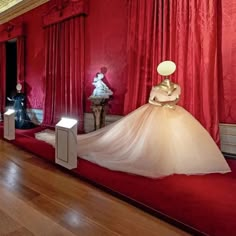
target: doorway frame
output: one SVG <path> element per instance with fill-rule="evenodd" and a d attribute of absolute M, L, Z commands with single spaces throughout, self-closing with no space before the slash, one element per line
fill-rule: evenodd
<path fill-rule="evenodd" d="M 0 33 L 0 112 L 2 115 L 5 111 L 6 104 L 5 100 L 6 94 L 6 42 L 14 38 L 16 38 L 17 42 L 17 83 L 20 83 L 22 86 L 22 92 L 24 92 L 25 86 L 24 87 L 25 81 L 25 40 L 24 27 L 23 23 L 19 24 L 14 24 L 10 22 L 7 23 L 3 25 L 3 29 Z"/>

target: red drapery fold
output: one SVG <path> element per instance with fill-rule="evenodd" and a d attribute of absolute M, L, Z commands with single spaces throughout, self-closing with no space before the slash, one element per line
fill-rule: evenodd
<path fill-rule="evenodd" d="M 154 45 L 159 45 L 161 49 L 161 44 L 156 44 L 156 41 L 161 41 L 162 37 L 161 26 L 161 21 L 159 21 L 160 27 L 155 27 L 156 18 L 159 14 L 158 9 L 159 4 L 162 5 L 162 1 L 147 1 L 140 0 L 136 1 L 128 1 L 128 37 L 127 41 L 128 55 L 128 70 L 127 93 L 125 98 L 124 113 L 126 114 L 130 112 L 140 106 L 146 103 L 151 84 L 149 83 L 152 79 L 154 69 L 153 65 L 154 63 L 155 67 L 157 62 L 153 62 L 154 58 L 153 49 Z M 156 33 L 156 29 L 161 30 Z M 159 53 L 159 54 L 161 58 L 161 53 Z"/>
<path fill-rule="evenodd" d="M 218 66 L 218 70 L 220 78 L 219 94 L 220 100 L 220 122 L 225 123 L 232 124 L 236 124 L 236 95 L 235 91 L 236 83 L 236 32 L 235 28 L 236 10 L 236 1 L 225 0 L 219 2 L 218 7 L 218 25 L 220 26 L 218 32 L 218 53 L 220 61 Z"/>
<path fill-rule="evenodd" d="M 127 42 L 128 54 L 128 76 L 127 93 L 125 99 L 124 114 L 128 113 L 147 102 L 151 87 L 161 81 L 161 77 L 157 73 L 156 69 L 158 63 L 168 58 L 167 54 L 169 50 L 169 30 L 168 23 L 169 25 L 168 1 L 158 1 L 152 0 L 148 1 L 140 0 L 128 1 L 128 38 Z"/>
<path fill-rule="evenodd" d="M 84 116 L 83 101 L 84 75 L 84 17 L 77 17 L 55 24 L 51 25 L 45 28 L 46 38 L 46 80 L 45 84 L 46 88 L 44 110 L 44 119 L 43 123 L 47 125 L 54 125 L 59 121 L 62 116 L 69 116 L 73 118 L 79 119 L 79 130 L 83 131 L 83 114 Z"/>
<path fill-rule="evenodd" d="M 6 92 L 6 47 L 5 43 L 0 43 L 0 119 L 4 112 L 5 112 L 5 108 Z"/>
<path fill-rule="evenodd" d="M 47 26 L 53 24 L 58 23 L 71 17 L 73 17 L 84 14 L 83 15 L 88 13 L 88 0 L 50 0 L 49 5 L 49 11 L 43 18 L 43 22 L 44 26 Z"/>
<path fill-rule="evenodd" d="M 216 142 L 219 143 L 218 112 L 218 89 L 217 66 L 217 0 L 202 1 L 188 0 L 179 0 L 166 1 L 152 0 L 148 1 L 140 0 L 131 0 L 128 6 L 129 11 L 128 24 L 128 78 L 127 93 L 125 101 L 124 112 L 126 114 L 147 102 L 151 86 L 159 82 L 160 78 L 156 72 L 157 65 L 163 60 L 173 60 L 177 66 L 177 70 L 172 79 L 181 85 L 182 91 L 181 104 L 197 118 L 210 133 Z"/>
<path fill-rule="evenodd" d="M 24 92 L 24 88 L 25 74 L 25 41 L 24 36 L 20 36 L 18 37 L 17 38 L 17 83 L 20 83 L 22 86 L 22 92 Z"/>
<path fill-rule="evenodd" d="M 173 36 L 170 34 L 170 49 L 171 47 L 170 58 L 177 63 L 177 70 L 175 74 L 176 81 L 181 85 L 182 91 L 181 104 L 197 118 L 209 132 L 217 143 L 219 144 L 219 125 L 218 90 L 219 81 L 218 83 L 217 64 L 218 60 L 217 51 L 217 0 L 201 1 L 194 1 L 184 0 L 182 1 L 174 1 L 170 6 L 170 11 L 173 14 L 170 21 L 170 32 L 174 32 Z"/>

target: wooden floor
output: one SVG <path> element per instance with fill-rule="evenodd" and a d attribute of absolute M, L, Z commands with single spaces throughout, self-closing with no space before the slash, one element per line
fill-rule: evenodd
<path fill-rule="evenodd" d="M 24 235 L 22 236 L 35 235 L 49 236 L 72 235 L 90 236 L 123 235 L 141 236 L 158 235 L 163 236 L 188 235 L 188 234 L 126 203 L 84 182 L 51 164 L 29 153 L 23 151 L 7 142 L 0 140 L 0 235 Z"/>

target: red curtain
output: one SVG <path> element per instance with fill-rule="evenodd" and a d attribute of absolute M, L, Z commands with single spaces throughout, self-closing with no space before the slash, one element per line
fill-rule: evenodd
<path fill-rule="evenodd" d="M 151 86 L 159 82 L 161 78 L 157 75 L 156 70 L 157 65 L 163 60 L 173 60 L 177 66 L 177 72 L 172 76 L 172 80 L 180 84 L 182 89 L 181 104 L 198 119 L 209 132 L 217 143 L 219 142 L 218 93 L 217 62 L 217 0 L 202 1 L 188 0 L 172 0 L 166 1 L 152 0 L 148 1 L 140 0 L 133 0 L 128 3 L 129 14 L 128 21 L 129 26 L 128 31 L 128 86 L 124 110 L 125 114 L 135 109 L 139 106 L 147 102 Z"/>
<path fill-rule="evenodd" d="M 5 111 L 6 92 L 6 49 L 5 42 L 4 42 L 0 43 L 0 119 L 2 114 L 3 117 L 3 114 Z"/>
<path fill-rule="evenodd" d="M 54 125 L 59 121 L 62 116 L 69 116 L 73 118 L 79 119 L 79 130 L 83 130 L 83 98 L 84 76 L 84 17 L 69 18 L 71 19 L 51 25 L 45 28 L 46 42 L 46 80 L 45 84 L 46 88 L 44 110 L 44 119 L 43 123 L 47 125 Z"/>
<path fill-rule="evenodd" d="M 155 61 L 155 56 L 158 55 L 161 62 L 162 52 L 162 33 L 163 35 L 162 26 L 162 10 L 160 13 L 158 9 L 162 9 L 162 1 L 152 1 L 137 0 L 133 1 L 128 1 L 128 38 L 127 42 L 128 54 L 128 72 L 127 91 L 125 99 L 124 110 L 125 115 L 140 106 L 146 103 L 152 83 L 152 81 L 156 75 L 152 75 L 158 61 Z M 155 54 L 154 51 L 155 46 L 159 46 L 159 54 Z M 156 19 L 160 16 L 159 20 Z M 158 22 L 157 26 L 154 25 Z"/>
<path fill-rule="evenodd" d="M 225 123 L 232 124 L 236 124 L 236 95 L 235 91 L 236 83 L 236 34 L 235 26 L 236 14 L 236 1 L 225 0 L 218 3 L 218 22 L 220 26 L 218 32 L 219 45 L 218 43 L 220 62 L 218 68 L 220 79 L 220 122 Z"/>
<path fill-rule="evenodd" d="M 18 37 L 17 38 L 17 83 L 20 83 L 22 86 L 22 92 L 24 92 L 24 88 L 25 74 L 25 41 L 24 36 L 20 36 Z"/>

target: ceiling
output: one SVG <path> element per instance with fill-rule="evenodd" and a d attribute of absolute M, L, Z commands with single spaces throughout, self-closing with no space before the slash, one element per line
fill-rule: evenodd
<path fill-rule="evenodd" d="M 22 1 L 23 0 L 1 0 L 0 3 L 0 13 L 1 13 L 7 10 L 12 7 L 18 3 Z"/>
<path fill-rule="evenodd" d="M 44 3 L 48 2 L 50 0 L 0 0 L 0 24 L 2 24 L 26 12 L 43 4 Z"/>

